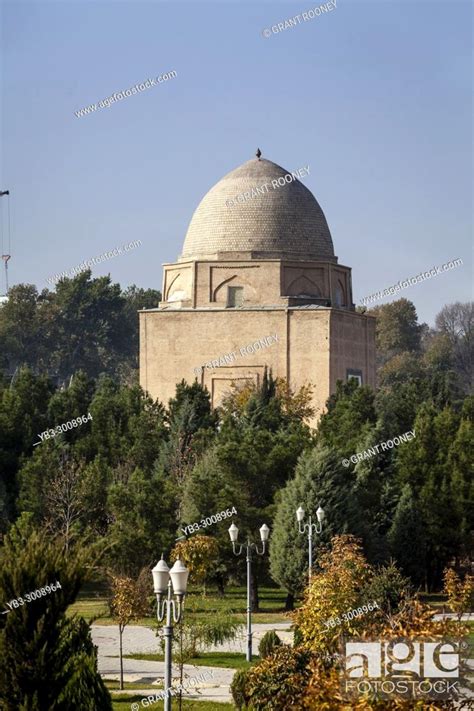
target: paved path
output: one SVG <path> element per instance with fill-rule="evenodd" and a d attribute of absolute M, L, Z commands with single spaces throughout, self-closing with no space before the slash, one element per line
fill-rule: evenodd
<path fill-rule="evenodd" d="M 148 627 L 130 625 L 125 628 L 123 635 L 123 654 L 142 653 L 156 653 L 161 651 L 159 638 L 155 630 Z M 92 624 L 92 636 L 94 643 L 98 646 L 99 658 L 103 657 L 118 656 L 119 640 L 118 626 L 108 626 Z M 291 622 L 270 624 L 257 623 L 252 626 L 253 638 L 253 652 L 258 655 L 258 645 L 263 635 L 270 630 L 276 630 L 283 642 L 292 643 L 293 634 L 290 628 Z M 245 627 L 235 640 L 211 647 L 206 651 L 215 651 L 238 652 L 245 654 L 246 646 L 246 632 Z"/>
<path fill-rule="evenodd" d="M 235 672 L 231 669 L 188 665 L 184 666 L 185 677 L 190 678 L 201 674 L 213 675 L 209 680 L 198 683 L 195 688 L 200 691 L 190 691 L 185 697 L 195 699 L 203 699 L 219 702 L 231 701 L 229 686 Z M 93 624 L 92 629 L 92 640 L 98 648 L 98 668 L 102 676 L 109 679 L 118 679 L 120 670 L 119 661 L 119 635 L 117 626 L 104 626 Z M 164 662 L 128 659 L 124 659 L 124 681 L 143 683 L 143 689 L 128 690 L 123 693 L 147 696 L 156 690 L 156 685 L 162 682 L 164 674 Z M 123 655 L 135 653 L 156 653 L 161 651 L 160 641 L 154 629 L 140 626 L 127 626 L 123 632 Z M 257 653 L 259 640 L 269 629 L 276 629 L 283 642 L 290 643 L 293 635 L 289 623 L 259 624 L 253 625 L 253 652 Z M 220 645 L 210 647 L 208 651 L 224 651 L 245 653 L 246 647 L 245 628 L 236 640 Z M 178 680 L 178 668 L 173 666 L 173 678 Z"/>
<path fill-rule="evenodd" d="M 185 678 L 189 679 L 200 674 L 212 675 L 209 680 L 200 682 L 186 694 L 186 698 L 222 702 L 231 701 L 229 687 L 234 673 L 233 669 L 188 665 L 184 666 Z M 104 626 L 92 624 L 92 638 L 98 649 L 98 665 L 101 675 L 109 679 L 119 679 L 119 660 L 118 656 L 119 644 L 118 628 L 114 626 Z M 133 695 L 137 694 L 145 697 L 156 692 L 158 684 L 162 683 L 164 672 L 164 662 L 124 659 L 124 681 L 144 683 L 142 689 L 127 690 L 121 693 Z M 154 629 L 141 626 L 127 626 L 123 634 L 123 655 L 135 653 L 157 653 L 161 650 L 159 637 Z M 293 634 L 290 628 L 290 622 L 266 624 L 258 623 L 253 625 L 253 652 L 258 654 L 258 643 L 267 630 L 275 629 L 284 643 L 292 643 Z M 245 653 L 246 647 L 245 627 L 235 640 L 211 647 L 207 651 L 219 651 Z M 434 615 L 434 619 L 451 618 L 458 618 L 454 613 L 439 614 Z M 178 669 L 173 666 L 173 676 L 174 684 L 178 684 Z M 462 616 L 463 621 L 474 620 L 474 612 Z"/>

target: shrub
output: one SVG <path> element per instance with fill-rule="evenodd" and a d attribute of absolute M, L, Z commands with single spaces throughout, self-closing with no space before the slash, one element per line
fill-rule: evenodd
<path fill-rule="evenodd" d="M 388 615 L 394 614 L 399 611 L 403 603 L 412 596 L 411 584 L 408 578 L 403 575 L 393 562 L 388 565 L 382 567 L 376 571 L 368 583 L 361 592 L 361 597 L 365 604 L 371 603 L 376 601 L 381 611 Z"/>
<path fill-rule="evenodd" d="M 285 645 L 276 648 L 273 655 L 263 660 L 247 672 L 247 680 L 244 690 L 249 708 L 255 711 L 289 711 L 303 708 L 303 699 L 310 676 L 309 662 L 312 655 L 305 650 L 292 648 Z"/>
<path fill-rule="evenodd" d="M 269 657 L 274 651 L 278 647 L 282 645 L 282 643 L 280 639 L 274 630 L 270 630 L 263 636 L 261 640 L 258 648 L 261 659 Z"/>
<path fill-rule="evenodd" d="M 243 669 L 236 671 L 232 680 L 230 687 L 232 697 L 238 711 L 242 711 L 247 708 L 248 698 L 246 694 L 246 686 L 248 679 L 248 671 Z"/>

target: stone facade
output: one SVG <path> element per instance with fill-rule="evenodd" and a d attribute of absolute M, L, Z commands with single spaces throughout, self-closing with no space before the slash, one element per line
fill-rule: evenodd
<path fill-rule="evenodd" d="M 226 253 L 218 253 L 215 260 L 184 261 L 164 265 L 163 292 L 164 299 L 160 307 L 187 308 L 208 307 L 227 307 L 227 287 L 232 286 L 240 286 L 245 289 L 245 306 L 301 305 L 308 303 L 327 305 L 328 301 L 342 307 L 350 307 L 352 303 L 351 273 L 349 268 L 332 262 L 310 260 L 306 261 L 273 259 L 258 259 L 251 253 L 238 253 L 238 255 Z"/>
<path fill-rule="evenodd" d="M 174 395 L 176 383 L 183 378 L 191 383 L 195 378 L 209 389 L 213 405 L 217 405 L 232 382 L 261 381 L 265 366 L 271 368 L 274 375 L 286 378 L 294 389 L 308 382 L 313 385 L 316 414 L 314 425 L 322 412 L 329 394 L 334 391 L 338 379 L 347 380 L 349 374 L 360 373 L 362 382 L 375 386 L 375 319 L 333 308 L 306 309 L 295 307 L 270 307 L 265 309 L 214 309 L 148 310 L 140 313 L 140 380 L 142 387 L 153 396 L 165 402 Z M 252 345 L 269 336 L 278 336 L 270 345 Z M 233 362 L 222 363 L 226 354 L 237 354 L 227 358 Z M 222 365 L 211 364 L 218 359 Z"/>
<path fill-rule="evenodd" d="M 297 181 L 245 203 L 229 208 L 224 201 L 265 180 L 270 180 L 286 171 L 269 161 L 250 161 L 228 175 L 209 192 L 194 214 L 179 262 L 164 265 L 162 300 L 158 308 L 140 312 L 140 384 L 150 395 L 166 403 L 174 395 L 176 383 L 182 379 L 192 383 L 195 377 L 208 388 L 215 407 L 233 382 L 261 381 L 265 367 L 271 368 L 274 375 L 286 378 L 294 390 L 307 383 L 312 383 L 316 414 L 312 424 L 316 424 L 338 379 L 358 378 L 360 382 L 375 386 L 375 318 L 355 313 L 352 297 L 351 269 L 338 263 L 324 214 L 311 193 Z"/>

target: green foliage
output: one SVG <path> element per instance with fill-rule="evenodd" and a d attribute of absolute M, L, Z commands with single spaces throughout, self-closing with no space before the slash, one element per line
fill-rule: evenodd
<path fill-rule="evenodd" d="M 448 469 L 451 474 L 452 485 L 451 489 L 453 506 L 459 511 L 460 520 L 459 532 L 463 554 L 468 558 L 472 558 L 472 542 L 471 533 L 474 529 L 474 396 L 469 396 L 464 402 L 458 429 L 449 449 L 448 460 Z"/>
<path fill-rule="evenodd" d="M 195 433 L 200 429 L 214 429 L 217 424 L 217 417 L 216 413 L 211 411 L 210 398 L 208 391 L 195 381 L 189 386 L 184 379 L 176 387 L 176 396 L 169 401 L 168 409 L 169 413 L 169 420 L 171 424 L 181 420 L 182 425 L 187 434 L 191 435 Z"/>
<path fill-rule="evenodd" d="M 462 495 L 470 489 L 452 475 L 454 474 L 450 461 L 457 447 L 455 443 L 460 424 L 460 417 L 448 406 L 438 413 L 432 405 L 424 404 L 419 408 L 414 427 L 417 436 L 401 448 L 398 457 L 398 475 L 401 485 L 409 483 L 412 488 L 411 514 L 405 500 L 403 514 L 412 520 L 411 526 L 420 543 L 420 548 L 416 554 L 418 558 L 424 551 L 425 559 L 422 569 L 423 582 L 430 589 L 441 584 L 443 568 L 462 546 L 461 535 L 463 518 L 469 515 Z M 407 564 L 412 568 L 411 574 L 416 574 L 399 545 L 406 537 L 400 527 L 400 517 L 395 514 L 391 537 L 398 540 L 396 547 L 398 553 L 405 559 L 403 564 L 399 561 L 404 571 L 408 573 Z M 458 481 L 461 486 L 461 492 L 457 488 Z M 419 573 L 416 580 L 422 579 Z"/>
<path fill-rule="evenodd" d="M 265 380 L 262 388 L 252 392 L 241 404 L 238 397 L 228 401 L 223 411 L 224 421 L 212 447 L 195 466 L 187 478 L 184 489 L 182 519 L 189 522 L 198 521 L 204 516 L 235 506 L 237 513 L 235 521 L 239 528 L 241 541 L 248 536 L 253 540 L 262 523 L 269 520 L 273 512 L 275 494 L 291 475 L 302 451 L 310 442 L 309 430 L 302 421 L 302 408 L 295 410 L 283 404 L 271 375 Z M 220 554 L 215 577 L 222 590 L 226 577 L 225 570 L 237 572 L 239 577 L 245 575 L 245 561 L 244 557 L 235 558 L 230 547 L 227 530 L 231 521 L 227 520 L 214 526 L 208 533 L 219 538 Z M 256 555 L 253 563 L 252 608 L 257 610 L 256 580 L 261 577 L 266 562 Z"/>
<path fill-rule="evenodd" d="M 367 313 L 376 317 L 376 345 L 379 362 L 385 362 L 395 355 L 405 351 L 418 352 L 420 348 L 420 343 L 422 328 L 418 325 L 416 309 L 413 303 L 404 297 L 395 301 L 370 309 Z"/>
<path fill-rule="evenodd" d="M 195 381 L 191 386 L 183 380 L 176 386 L 176 397 L 170 400 L 167 419 L 169 426 L 169 435 L 167 441 L 161 446 L 158 464 L 158 470 L 170 480 L 170 484 L 174 489 L 178 521 L 182 519 L 182 513 L 185 495 L 185 487 L 193 467 L 212 442 L 217 424 L 217 414 L 211 411 L 210 397 L 208 391 Z"/>
<path fill-rule="evenodd" d="M 95 377 L 104 372 L 111 374 L 137 367 L 138 323 L 137 310 L 157 305 L 161 297 L 158 291 L 139 289 L 133 286 L 122 292 L 119 285 L 111 283 L 110 276 L 91 279 L 91 270 L 86 270 L 72 279 L 64 278 L 59 281 L 54 292 L 45 289 L 39 294 L 33 285 L 14 285 L 9 292 L 9 298 L 0 310 L 0 341 L 4 345 L 0 366 L 10 373 L 23 364 L 56 377 L 61 381 L 66 381 L 79 370 L 83 370 L 89 377 Z"/>
<path fill-rule="evenodd" d="M 55 542 L 48 536 L 33 529 L 27 518 L 23 518 L 9 533 L 0 552 L 0 596 L 2 600 L 10 601 L 51 583 L 60 582 L 61 588 L 27 603 L 0 617 L 0 704 L 5 711 L 56 709 L 62 711 L 77 708 L 87 711 L 108 710 L 112 708 L 109 694 L 98 673 L 96 654 L 90 635 L 90 628 L 82 618 L 66 617 L 66 610 L 75 599 L 86 577 L 91 554 L 84 550 L 74 551 L 66 558 L 61 544 Z"/>
<path fill-rule="evenodd" d="M 137 468 L 126 479 L 110 485 L 107 503 L 112 519 L 109 530 L 107 560 L 111 568 L 119 574 L 135 577 L 142 568 L 151 566 L 160 558 L 162 551 L 172 547 L 174 522 L 173 511 L 174 507 L 173 494 L 169 489 L 166 479 L 159 473 L 149 474 Z"/>
<path fill-rule="evenodd" d="M 392 525 L 388 534 L 388 538 L 392 553 L 404 573 L 416 584 L 426 583 L 425 573 L 426 569 L 426 552 L 428 544 L 426 531 L 420 510 L 415 500 L 411 486 L 407 484 L 404 488 L 396 509 Z"/>
<path fill-rule="evenodd" d="M 317 442 L 341 453 L 341 457 L 349 458 L 353 453 L 360 451 L 357 444 L 365 438 L 376 421 L 376 413 L 374 405 L 374 394 L 368 386 L 359 386 L 355 380 L 351 380 L 345 383 L 338 381 L 336 385 L 336 392 L 327 400 L 327 412 L 323 414 L 318 426 L 317 437 Z"/>
<path fill-rule="evenodd" d="M 242 624 L 223 610 L 211 610 L 206 618 L 196 618 L 185 614 L 178 628 L 175 628 L 175 635 L 178 643 L 174 646 L 174 655 L 177 662 L 182 665 L 189 660 L 196 657 L 211 646 L 221 645 L 226 642 L 235 640 L 242 630 Z M 186 610 L 189 611 L 189 603 Z"/>
<path fill-rule="evenodd" d="M 43 431 L 47 425 L 46 409 L 48 401 L 53 391 L 52 385 L 45 376 L 36 377 L 26 368 L 21 368 L 18 372 L 13 386 L 7 387 L 4 381 L 0 388 L 0 479 L 5 496 L 4 505 L 6 518 L 12 520 L 15 514 L 18 485 L 16 475 L 24 456 L 31 456 L 33 452 L 33 445 L 38 439 L 38 433 Z M 0 319 L 3 308 L 0 311 Z"/>
<path fill-rule="evenodd" d="M 302 708 L 302 700 L 304 696 L 305 688 L 310 678 L 310 672 L 308 664 L 311 655 L 305 650 L 297 649 L 284 645 L 275 650 L 274 654 L 253 667 L 247 672 L 247 680 L 241 696 L 249 699 L 249 707 L 254 711 L 279 711 L 283 709 Z"/>
<path fill-rule="evenodd" d="M 97 385 L 80 372 L 69 388 L 43 398 L 41 405 L 46 415 L 37 432 L 89 412 L 93 419 L 74 429 L 43 442 L 35 448 L 18 472 L 19 497 L 18 506 L 22 510 L 31 512 L 38 524 L 46 524 L 58 532 L 59 513 L 70 521 L 73 516 L 76 534 L 93 533 L 97 537 L 105 535 L 111 525 L 114 533 L 110 542 L 125 554 L 141 550 L 141 556 L 130 561 L 133 569 L 125 572 L 138 573 L 142 565 L 151 562 L 150 540 L 144 549 L 126 538 L 134 539 L 136 525 L 139 539 L 141 529 L 146 528 L 143 518 L 150 517 L 149 528 L 153 534 L 158 524 L 155 515 L 162 510 L 169 529 L 174 528 L 172 505 L 173 497 L 166 480 L 162 482 L 163 498 L 159 494 L 160 475 L 154 472 L 154 464 L 167 437 L 164 408 L 143 393 L 139 386 L 126 387 L 117 385 L 108 377 L 101 378 Z M 31 380 L 33 390 L 37 379 L 25 370 L 8 393 L 22 392 L 24 379 Z M 140 492 L 140 475 L 152 494 L 149 502 L 143 501 L 144 491 Z M 132 500 L 143 502 L 133 511 L 129 510 L 130 502 L 127 498 L 129 482 Z M 168 536 L 157 538 L 156 545 L 170 544 L 173 532 L 168 529 Z M 29 450 L 38 437 L 36 432 L 34 438 L 30 435 Z M 75 470 L 79 473 L 76 477 L 64 475 Z M 19 432 L 29 423 L 24 417 Z M 162 551 L 153 548 L 153 557 Z M 30 408 L 25 398 L 23 410 Z M 151 503 L 160 502 L 153 511 Z M 9 395 L 4 395 L 6 404 Z"/>
<path fill-rule="evenodd" d="M 230 691 L 235 705 L 238 711 L 244 711 L 248 702 L 245 690 L 248 682 L 248 671 L 242 669 L 236 671 L 232 679 L 230 686 Z"/>
<path fill-rule="evenodd" d="M 282 645 L 281 639 L 280 639 L 277 634 L 274 630 L 270 630 L 265 633 L 260 642 L 258 648 L 260 657 L 265 658 L 273 654 L 276 648 Z"/>
<path fill-rule="evenodd" d="M 412 588 L 409 579 L 402 574 L 395 564 L 392 561 L 389 565 L 380 567 L 379 569 L 375 570 L 369 582 L 366 584 L 361 593 L 361 597 L 366 600 L 366 604 L 375 601 L 378 605 L 381 611 L 388 615 L 390 615 L 399 611 L 404 601 L 412 596 Z"/>
<path fill-rule="evenodd" d="M 54 293 L 23 285 L 12 288 L 9 299 L 0 310 L 0 338 L 5 345 L 0 364 L 13 378 L 0 376 L 0 531 L 4 533 L 22 510 L 68 547 L 85 538 L 106 551 L 107 563 L 119 574 L 136 576 L 142 566 L 150 566 L 173 545 L 180 527 L 235 505 L 240 540 L 255 539 L 263 522 L 271 526 L 270 556 L 254 557 L 251 583 L 252 609 L 258 609 L 258 584 L 267 578 L 269 560 L 272 576 L 289 592 L 288 601 L 306 584 L 307 537 L 298 533 L 294 510 L 301 504 L 312 517 L 321 503 L 327 514 L 322 534 L 313 539 L 315 551 L 334 534 L 347 532 L 361 537 L 369 562 L 386 565 L 391 555 L 415 584 L 439 589 L 443 567 L 453 559 L 469 558 L 473 551 L 474 503 L 472 398 L 466 397 L 470 375 L 467 366 L 472 348 L 472 306 L 455 304 L 441 310 L 434 329 L 418 325 L 414 306 L 405 299 L 377 308 L 380 361 L 377 392 L 353 382 L 337 384 L 315 436 L 304 423 L 309 413 L 308 386 L 293 394 L 287 383 L 266 371 L 260 384 L 236 388 L 217 411 L 211 410 L 209 393 L 197 383 L 179 382 L 167 409 L 147 396 L 134 382 L 138 339 L 136 309 L 157 306 L 159 292 L 131 287 L 124 291 L 107 278 L 92 279 L 90 272 L 60 283 Z M 245 558 L 233 556 L 227 532 L 231 520 L 224 520 L 205 530 L 218 547 L 207 580 L 217 584 L 222 595 L 227 581 L 245 579 Z M 411 429 L 416 430 L 416 439 L 343 468 L 341 460 Z M 93 420 L 34 447 L 40 432 L 90 412 Z"/>
<path fill-rule="evenodd" d="M 301 504 L 306 512 L 306 522 L 311 514 L 313 523 L 317 521 L 315 514 L 318 506 L 322 506 L 326 515 L 321 533 L 313 538 L 313 547 L 329 541 L 334 534 L 347 532 L 359 533 L 363 525 L 355 494 L 355 476 L 352 470 L 344 467 L 338 454 L 321 447 L 318 447 L 305 453 L 299 460 L 294 478 L 290 480 L 279 496 L 270 545 L 270 568 L 272 576 L 283 588 L 293 593 L 300 592 L 305 583 L 308 563 L 308 537 L 299 533 L 295 512 Z"/>

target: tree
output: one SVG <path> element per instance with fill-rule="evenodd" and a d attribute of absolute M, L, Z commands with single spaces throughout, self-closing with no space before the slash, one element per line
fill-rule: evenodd
<path fill-rule="evenodd" d="M 461 543 L 461 554 L 471 561 L 474 544 L 473 534 L 474 528 L 474 478 L 473 473 L 474 451 L 474 397 L 465 398 L 461 414 L 461 418 L 458 429 L 449 449 L 448 460 L 448 468 L 451 473 L 452 491 L 452 501 L 460 516 L 460 524 L 459 531 Z"/>
<path fill-rule="evenodd" d="M 108 376 L 99 378 L 89 409 L 93 418 L 90 424 L 82 426 L 77 433 L 90 432 L 89 437 L 81 437 L 76 446 L 77 451 L 89 461 L 99 454 L 112 468 L 128 461 L 150 473 L 153 469 L 161 447 L 166 438 L 165 421 L 165 412 L 162 404 L 153 400 L 137 385 L 129 387 L 121 386 Z M 89 430 L 82 430 L 85 426 Z"/>
<path fill-rule="evenodd" d="M 422 570 L 412 570 L 418 580 L 422 579 L 429 590 L 440 585 L 442 580 L 442 571 L 452 557 L 457 555 L 462 548 L 461 529 L 463 514 L 463 506 L 453 481 L 453 472 L 450 462 L 450 451 L 459 427 L 459 416 L 448 406 L 438 413 L 432 405 L 424 404 L 419 408 L 414 427 L 416 437 L 399 448 L 397 455 L 397 476 L 401 486 L 408 482 L 411 486 L 416 513 L 410 515 L 419 515 L 419 520 L 423 522 L 425 542 L 425 560 Z M 398 555 L 406 556 L 398 545 Z M 396 536 L 405 537 L 400 530 Z M 394 524 L 398 518 L 395 514 Z M 407 560 L 404 567 L 410 564 Z"/>
<path fill-rule="evenodd" d="M 294 409 L 278 393 L 276 381 L 267 373 L 261 388 L 250 389 L 248 393 L 234 393 L 220 411 L 222 425 L 213 444 L 196 464 L 188 475 L 184 488 L 181 521 L 195 522 L 208 515 L 234 506 L 237 510 L 236 522 L 239 527 L 241 539 L 253 538 L 264 521 L 273 516 L 275 494 L 292 474 L 299 456 L 304 448 L 311 440 L 309 428 L 303 423 L 304 409 L 300 401 Z M 219 578 L 222 593 L 225 572 L 223 565 L 240 577 L 245 576 L 245 561 L 244 557 L 234 558 L 230 547 L 227 530 L 229 524 L 223 523 L 213 527 L 212 535 L 217 535 L 220 545 Z M 267 564 L 261 557 L 255 557 L 252 567 L 251 588 L 252 610 L 258 610 L 258 579 Z"/>
<path fill-rule="evenodd" d="M 315 573 L 306 591 L 303 603 L 293 615 L 297 628 L 293 647 L 283 646 L 238 677 L 231 688 L 238 706 L 246 705 L 249 709 L 300 709 L 309 710 L 354 707 L 341 691 L 341 642 L 354 636 L 371 640 L 406 638 L 417 642 L 420 638 L 443 641 L 452 635 L 457 638 L 469 629 L 452 620 L 433 620 L 433 610 L 413 598 L 405 598 L 404 582 L 396 570 L 374 571 L 364 558 L 360 544 L 351 536 L 336 536 L 331 542 L 331 547 L 321 555 L 318 561 L 320 572 Z M 400 698 L 397 694 L 389 699 L 380 697 L 373 686 L 373 691 L 357 696 L 356 703 L 359 711 L 408 711 L 413 708 L 413 699 Z M 395 600 L 395 606 L 387 605 L 380 609 L 364 596 L 378 590 L 385 598 Z M 433 711 L 441 711 L 446 705 L 444 701 L 429 701 Z"/>
<path fill-rule="evenodd" d="M 318 568 L 321 572 L 315 574 L 306 590 L 303 603 L 293 615 L 298 631 L 298 636 L 304 648 L 314 652 L 323 652 L 335 648 L 338 640 L 344 634 L 348 636 L 356 635 L 363 625 L 363 617 L 344 619 L 343 614 L 369 601 L 363 599 L 363 591 L 370 579 L 372 571 L 365 558 L 359 541 L 349 534 L 332 537 L 330 545 L 318 558 Z M 327 621 L 337 617 L 338 624 L 328 629 Z"/>
<path fill-rule="evenodd" d="M 170 548 L 174 542 L 175 519 L 175 502 L 167 480 L 161 473 L 149 474 L 136 467 L 126 482 L 118 481 L 110 486 L 108 493 L 108 510 L 111 520 L 108 535 L 109 550 L 107 554 L 109 564 L 118 574 L 135 577 L 143 567 L 151 566 L 161 554 L 162 551 Z"/>
<path fill-rule="evenodd" d="M 302 709 L 305 690 L 310 678 L 310 671 L 309 666 L 310 654 L 301 648 L 293 649 L 286 644 L 277 649 L 273 655 L 264 659 L 247 671 L 246 676 L 246 681 L 243 692 L 238 698 L 249 699 L 250 703 L 249 708 L 256 711 L 279 711 L 283 709 Z"/>
<path fill-rule="evenodd" d="M 448 405 L 458 404 L 463 398 L 463 378 L 456 368 L 453 348 L 446 334 L 431 329 L 423 340 L 424 355 L 423 360 L 426 375 L 429 385 L 433 402 L 440 409 Z"/>
<path fill-rule="evenodd" d="M 367 601 L 376 602 L 380 611 L 386 614 L 388 618 L 402 609 L 404 602 L 412 596 L 412 587 L 410 581 L 402 574 L 393 561 L 387 565 L 376 569 L 361 593 L 362 598 Z"/>
<path fill-rule="evenodd" d="M 466 393 L 472 392 L 473 378 L 474 348 L 474 302 L 465 303 L 457 302 L 445 306 L 436 317 L 435 322 L 437 329 L 449 339 L 453 352 L 454 365 L 460 377 L 463 388 Z"/>
<path fill-rule="evenodd" d="M 46 496 L 46 527 L 55 534 L 60 534 L 64 542 L 66 556 L 69 551 L 71 542 L 74 538 L 75 530 L 85 509 L 84 501 L 83 470 L 83 463 L 74 462 L 63 452 L 59 469 L 49 481 Z"/>
<path fill-rule="evenodd" d="M 29 365 L 36 369 L 45 362 L 47 352 L 46 333 L 43 315 L 46 307 L 45 301 L 40 298 L 34 285 L 19 284 L 11 287 L 7 300 L 0 309 L 0 340 L 2 347 L 3 367 L 8 374 L 12 375 L 17 367 L 24 365 Z"/>
<path fill-rule="evenodd" d="M 281 646 L 282 642 L 274 630 L 270 630 L 265 633 L 260 641 L 258 648 L 260 657 L 263 658 L 267 657 L 273 654 L 277 647 Z"/>
<path fill-rule="evenodd" d="M 81 368 L 88 376 L 95 377 L 104 372 L 131 383 L 138 364 L 138 309 L 157 306 L 161 297 L 159 291 L 142 289 L 132 286 L 122 292 L 119 285 L 111 283 L 110 277 L 91 278 L 91 270 L 86 270 L 71 279 L 62 277 L 57 284 L 55 291 L 44 290 L 39 294 L 35 286 L 23 284 L 13 286 L 9 292 L 9 297 L 0 310 L 0 341 L 3 347 L 0 359 L 0 367 L 11 376 L 20 365 L 26 364 L 36 372 L 48 373 L 64 384 Z"/>
<path fill-rule="evenodd" d="M 359 448 L 360 452 L 374 453 L 374 456 L 365 457 L 353 465 L 355 477 L 353 497 L 358 511 L 363 512 L 361 519 L 358 523 L 358 531 L 363 540 L 365 554 L 370 562 L 379 564 L 387 561 L 389 557 L 389 551 L 387 541 L 387 533 L 392 523 L 394 512 L 400 496 L 400 488 L 396 473 L 396 465 L 398 453 L 396 448 L 383 450 L 379 444 L 404 431 L 387 418 L 381 418 L 374 429 L 370 430 L 364 440 L 360 441 Z"/>
<path fill-rule="evenodd" d="M 159 469 L 170 478 L 175 488 L 177 500 L 177 520 L 181 521 L 185 485 L 195 463 L 212 441 L 217 425 L 217 413 L 212 411 L 209 392 L 196 381 L 190 386 L 183 379 L 176 387 L 176 396 L 169 401 L 167 420 L 169 424 L 169 438 L 161 447 L 159 458 Z"/>
<path fill-rule="evenodd" d="M 186 565 L 195 583 L 204 585 L 205 591 L 205 584 L 213 567 L 217 561 L 219 552 L 219 547 L 216 539 L 205 535 L 196 534 L 187 540 L 178 542 L 174 547 L 171 553 L 171 559 L 173 562 L 179 559 Z"/>
<path fill-rule="evenodd" d="M 403 572 L 416 584 L 424 582 L 426 586 L 426 554 L 428 542 L 426 530 L 420 509 L 416 502 L 411 485 L 405 484 L 394 517 L 392 525 L 388 533 L 388 539 L 392 553 Z"/>
<path fill-rule="evenodd" d="M 68 711 L 72 709 L 113 711 L 110 696 L 97 670 L 96 650 L 92 643 L 89 626 L 83 618 L 67 615 L 67 609 L 75 600 L 80 588 L 88 576 L 88 570 L 95 562 L 90 560 L 90 551 L 76 550 L 66 559 L 62 545 L 43 532 L 35 531 L 26 518 L 22 518 L 9 532 L 0 551 L 0 598 L 7 601 L 22 599 L 8 614 L 0 616 L 0 704 L 5 711 L 56 709 L 60 711 Z M 38 589 L 41 596 L 28 602 L 25 595 Z M 43 587 L 51 584 L 58 589 L 49 592 Z"/>
<path fill-rule="evenodd" d="M 452 568 L 446 568 L 443 575 L 444 583 L 443 592 L 447 595 L 449 608 L 458 615 L 458 620 L 461 620 L 463 614 L 471 611 L 474 604 L 474 577 L 467 573 L 463 581 L 459 576 Z"/>
<path fill-rule="evenodd" d="M 367 386 L 359 386 L 355 380 L 351 380 L 345 383 L 338 381 L 336 385 L 336 392 L 330 396 L 327 402 L 327 410 L 320 419 L 316 436 L 317 442 L 327 447 L 336 449 L 341 453 L 341 457 L 349 458 L 352 454 L 358 451 L 357 447 L 360 440 L 364 439 L 376 421 L 376 413 L 374 405 L 374 392 Z"/>
<path fill-rule="evenodd" d="M 118 622 L 119 630 L 120 685 L 120 690 L 123 690 L 123 660 L 122 637 L 124 629 L 131 621 L 147 614 L 149 610 L 149 606 L 147 598 L 147 582 L 149 575 L 149 569 L 144 569 L 136 581 L 129 577 L 119 576 L 109 572 L 111 583 L 110 609 L 112 617 Z"/>
<path fill-rule="evenodd" d="M 48 425 L 46 414 L 48 402 L 53 389 L 52 385 L 45 376 L 35 376 L 27 367 L 19 369 L 14 382 L 8 387 L 3 386 L 0 392 L 0 480 L 3 480 L 6 501 L 5 506 L 9 520 L 13 520 L 16 514 L 16 501 L 18 490 L 17 472 L 25 455 L 31 456 L 34 451 L 33 445 L 39 440 L 38 434 L 42 432 Z"/>
<path fill-rule="evenodd" d="M 279 494 L 270 545 L 270 569 L 273 579 L 288 592 L 287 607 L 292 606 L 294 596 L 304 588 L 308 563 L 307 536 L 299 534 L 295 514 L 298 507 L 302 505 L 308 515 L 316 522 L 315 512 L 320 505 L 326 513 L 322 533 L 313 539 L 313 547 L 329 540 L 337 533 L 359 533 L 362 527 L 362 523 L 355 495 L 355 477 L 351 471 L 343 467 L 340 456 L 335 452 L 330 452 L 327 448 L 318 447 L 305 453 L 299 460 L 294 477 Z"/>
<path fill-rule="evenodd" d="M 138 335 L 139 331 L 138 324 L 139 317 L 138 314 L 139 310 L 145 309 L 158 308 L 161 298 L 161 292 L 154 289 L 146 289 L 140 288 L 135 285 L 131 285 L 123 291 L 123 296 L 125 300 L 123 315 L 127 325 L 127 330 L 131 337 L 130 349 L 135 356 L 134 368 L 138 367 L 138 354 L 139 348 Z"/>
<path fill-rule="evenodd" d="M 208 449 L 194 467 L 186 481 L 183 494 L 180 527 L 180 532 L 188 524 L 198 522 L 210 515 L 235 507 L 238 515 L 247 508 L 249 499 L 246 491 L 228 474 L 219 457 L 215 446 Z M 228 518 L 224 521 L 214 524 L 211 530 L 212 537 L 218 542 L 219 554 L 212 567 L 208 572 L 209 580 L 217 585 L 220 594 L 223 595 L 228 578 L 235 565 L 235 558 L 229 545 L 228 528 L 232 519 Z"/>
<path fill-rule="evenodd" d="M 377 361 L 380 365 L 384 363 L 395 355 L 404 352 L 419 352 L 423 329 L 418 323 L 415 305 L 404 297 L 393 302 L 372 308 L 366 313 L 376 317 L 376 339 Z"/>

